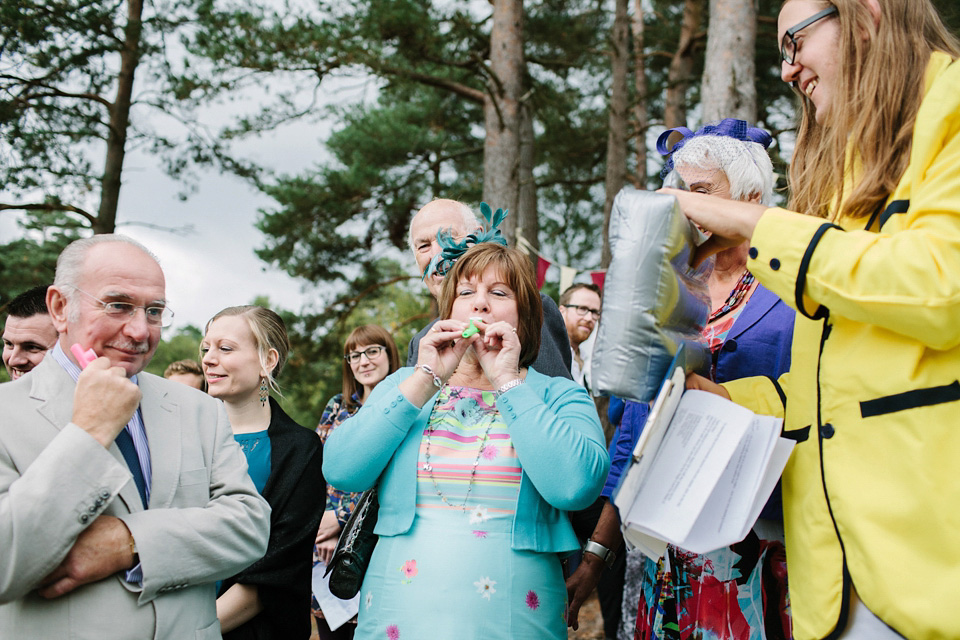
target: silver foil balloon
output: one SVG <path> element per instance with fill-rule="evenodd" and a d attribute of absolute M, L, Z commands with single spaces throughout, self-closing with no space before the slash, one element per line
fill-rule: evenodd
<path fill-rule="evenodd" d="M 707 372 L 711 356 L 700 336 L 709 316 L 710 302 L 707 280 L 714 266 L 712 257 L 696 269 L 691 266 L 693 250 L 704 236 L 682 213 L 674 196 L 626 187 L 616 195 L 611 215 L 610 236 L 612 259 L 605 278 L 601 317 L 591 362 L 591 387 L 595 393 L 646 402 L 654 398 L 673 358 L 683 345 L 683 365 L 687 371 Z"/>

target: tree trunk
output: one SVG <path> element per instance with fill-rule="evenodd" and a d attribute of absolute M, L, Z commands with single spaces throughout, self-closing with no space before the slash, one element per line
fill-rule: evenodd
<path fill-rule="evenodd" d="M 523 236 L 535 249 L 539 249 L 540 245 L 538 237 L 539 232 L 537 194 L 535 179 L 533 171 L 535 164 L 535 136 L 533 124 L 533 111 L 529 104 L 525 102 L 521 104 L 520 123 L 519 182 L 519 190 L 517 224 L 517 229 Z M 536 256 L 531 256 L 534 261 Z"/>
<path fill-rule="evenodd" d="M 666 91 L 664 121 L 666 128 L 670 128 L 687 125 L 686 104 L 686 92 L 692 80 L 691 74 L 694 62 L 694 48 L 705 2 L 705 0 L 685 0 L 681 29 L 677 50 L 670 64 L 668 74 L 668 85 Z"/>
<path fill-rule="evenodd" d="M 645 189 L 647 185 L 647 155 L 646 136 L 649 125 L 647 110 L 647 86 L 645 70 L 644 39 L 644 13 L 642 0 L 634 0 L 634 13 L 631 23 L 634 47 L 634 86 L 636 95 L 633 113 L 637 135 L 635 139 L 636 173 L 632 178 L 633 185 L 639 189 Z"/>
<path fill-rule="evenodd" d="M 614 198 L 624 185 L 626 172 L 628 98 L 627 93 L 628 39 L 628 20 L 627 16 L 628 0 L 616 0 L 612 37 L 611 57 L 612 67 L 612 80 L 608 126 L 607 159 L 605 182 L 606 195 L 604 209 L 603 243 L 601 257 L 601 268 L 608 268 L 612 257 L 609 240 L 609 226 Z"/>
<path fill-rule="evenodd" d="M 524 67 L 522 28 L 523 10 L 522 0 L 493 0 L 493 21 L 491 33 L 490 66 L 492 76 L 488 81 L 484 110 L 485 130 L 483 199 L 495 210 L 500 206 L 517 213 L 519 206 L 520 123 L 520 98 L 522 90 L 522 74 Z M 514 230 L 520 222 L 514 212 L 502 229 L 507 242 L 511 244 L 516 240 Z"/>
<path fill-rule="evenodd" d="M 705 123 L 731 117 L 745 120 L 752 124 L 756 122 L 757 106 L 755 63 L 755 48 L 757 17 L 754 0 L 710 0 L 710 14 L 707 43 L 701 93 L 702 119 Z"/>
<path fill-rule="evenodd" d="M 93 225 L 94 234 L 112 233 L 115 228 L 125 150 L 135 71 L 139 63 L 143 0 L 127 0 L 128 19 L 124 32 L 124 41 L 121 53 L 121 65 L 118 77 L 116 97 L 110 109 L 110 118 L 104 171 L 101 181 L 101 201 L 97 218 Z"/>

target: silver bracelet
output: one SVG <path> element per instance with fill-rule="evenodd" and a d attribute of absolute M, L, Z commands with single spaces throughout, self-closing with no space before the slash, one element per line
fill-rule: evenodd
<path fill-rule="evenodd" d="M 525 383 L 524 379 L 519 377 L 506 383 L 501 386 L 496 390 L 495 395 L 498 397 L 508 391 L 512 389 Z"/>
<path fill-rule="evenodd" d="M 433 378 L 433 384 L 437 389 L 442 388 L 443 384 L 441 379 L 437 376 L 433 369 L 429 365 L 416 364 L 414 369 L 420 369 L 422 370 Z"/>
<path fill-rule="evenodd" d="M 600 558 L 603 563 L 609 568 L 612 566 L 616 558 L 616 553 L 605 546 L 595 541 L 588 539 L 583 548 L 583 553 L 590 553 Z"/>

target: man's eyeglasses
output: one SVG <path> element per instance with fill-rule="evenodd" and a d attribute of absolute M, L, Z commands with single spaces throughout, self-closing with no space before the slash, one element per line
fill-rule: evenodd
<path fill-rule="evenodd" d="M 371 361 L 376 358 L 386 349 L 384 346 L 377 345 L 375 346 L 371 346 L 362 351 L 354 351 L 344 356 L 344 359 L 353 364 L 360 362 L 361 356 L 365 356 Z"/>
<path fill-rule="evenodd" d="M 169 327 L 175 314 L 169 307 L 161 306 L 145 306 L 135 305 L 131 303 L 118 301 L 106 302 L 71 284 L 70 287 L 83 294 L 101 306 L 102 311 L 113 320 L 123 321 L 133 317 L 138 309 L 144 309 L 146 322 L 150 325 L 164 327 Z"/>
<path fill-rule="evenodd" d="M 574 310 L 577 315 L 581 317 L 585 316 L 589 313 L 593 318 L 595 320 L 599 320 L 601 313 L 601 311 L 597 309 L 593 309 L 585 306 L 579 305 L 561 305 L 567 308 Z"/>
<path fill-rule="evenodd" d="M 780 47 L 781 61 L 789 64 L 793 64 L 799 46 L 795 37 L 796 33 L 822 19 L 837 13 L 838 9 L 834 6 L 830 6 L 788 29 L 786 31 L 781 41 Z"/>

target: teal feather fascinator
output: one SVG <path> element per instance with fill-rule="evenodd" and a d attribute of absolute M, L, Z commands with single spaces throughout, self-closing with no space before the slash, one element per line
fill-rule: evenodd
<path fill-rule="evenodd" d="M 485 222 L 482 228 L 468 235 L 460 242 L 456 241 L 449 229 L 440 230 L 437 235 L 437 239 L 442 251 L 435 256 L 425 268 L 422 279 L 434 273 L 445 276 L 459 258 L 471 247 L 484 242 L 494 242 L 503 246 L 508 245 L 499 227 L 508 214 L 508 210 L 498 208 L 494 213 L 486 202 L 481 202 L 480 210 Z"/>

